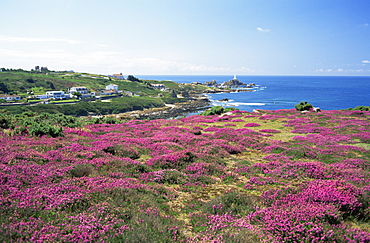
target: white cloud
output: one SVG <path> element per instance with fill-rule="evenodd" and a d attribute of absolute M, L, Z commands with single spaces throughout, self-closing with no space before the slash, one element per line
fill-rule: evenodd
<path fill-rule="evenodd" d="M 29 70 L 36 65 L 44 65 L 53 70 L 72 70 L 84 72 L 107 74 L 121 72 L 127 74 L 180 74 L 189 73 L 200 74 L 207 73 L 218 74 L 233 73 L 246 74 L 255 73 L 255 70 L 244 67 L 232 68 L 234 67 L 219 67 L 174 61 L 150 57 L 132 57 L 123 52 L 95 51 L 76 54 L 76 52 L 60 50 L 30 50 L 24 51 L 4 49 L 0 49 L 0 66 L 6 66 L 10 68 L 21 68 Z"/>
<path fill-rule="evenodd" d="M 20 37 L 6 36 L 0 35 L 0 41 L 12 43 L 19 42 L 62 42 L 70 44 L 77 44 L 82 43 L 79 41 L 70 39 L 56 38 L 43 38 L 25 37 Z"/>
<path fill-rule="evenodd" d="M 257 30 L 261 32 L 268 32 L 271 30 L 269 29 L 264 29 L 260 27 L 257 27 Z"/>
<path fill-rule="evenodd" d="M 350 74 L 351 73 L 357 73 L 361 74 L 362 73 L 366 74 L 370 72 L 370 70 L 362 69 L 344 69 L 340 68 L 335 70 L 333 69 L 317 69 L 313 72 L 320 73 L 333 73 L 331 74 L 339 73 L 343 74 L 344 73 Z"/>
<path fill-rule="evenodd" d="M 367 64 L 369 64 L 370 62 L 369 60 L 363 60 L 362 63 Z"/>

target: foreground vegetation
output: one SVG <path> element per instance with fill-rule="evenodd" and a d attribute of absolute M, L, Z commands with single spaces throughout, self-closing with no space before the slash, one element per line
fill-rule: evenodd
<path fill-rule="evenodd" d="M 105 115 L 123 113 L 128 111 L 148 109 L 147 108 L 161 107 L 165 106 L 165 102 L 163 99 L 151 97 L 122 97 L 113 99 L 108 102 L 104 102 L 99 100 L 92 102 L 84 102 L 84 101 L 74 104 L 40 104 L 33 106 L 12 106 L 6 107 L 4 106 L 0 108 L 8 113 L 13 114 L 21 114 L 25 112 L 41 113 L 60 114 L 75 116 L 101 115 Z M 183 101 L 183 99 L 175 99 L 179 102 Z"/>
<path fill-rule="evenodd" d="M 61 115 L 39 114 L 25 113 L 22 120 L 28 122 L 18 123 L 8 115 L 1 120 L 0 147 L 0 242 L 7 242 L 356 242 L 370 242 L 369 215 L 370 183 L 370 113 L 366 111 L 324 111 L 320 113 L 308 112 L 303 114 L 295 110 L 261 111 L 257 113 L 233 111 L 218 116 L 218 109 L 214 108 L 215 115 L 203 116 L 198 115 L 174 120 L 131 121 L 115 124 L 116 120 L 103 120 L 85 123 L 78 119 Z M 58 135 L 33 133 L 31 128 L 41 119 L 58 130 Z"/>

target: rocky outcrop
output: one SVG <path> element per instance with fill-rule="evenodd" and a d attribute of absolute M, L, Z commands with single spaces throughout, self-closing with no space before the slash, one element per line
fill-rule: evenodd
<path fill-rule="evenodd" d="M 169 106 L 158 108 L 149 109 L 140 111 L 134 111 L 121 114 L 117 115 L 120 119 L 159 119 L 166 119 L 179 117 L 185 115 L 189 113 L 200 111 L 209 108 L 210 100 L 206 98 L 202 97 L 201 98 L 197 98 L 193 100 L 188 100 L 190 101 L 182 103 L 178 103 Z"/>

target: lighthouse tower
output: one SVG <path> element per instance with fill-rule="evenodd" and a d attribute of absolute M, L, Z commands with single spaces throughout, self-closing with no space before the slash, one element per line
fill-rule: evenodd
<path fill-rule="evenodd" d="M 233 80 L 238 80 L 235 74 Z"/>

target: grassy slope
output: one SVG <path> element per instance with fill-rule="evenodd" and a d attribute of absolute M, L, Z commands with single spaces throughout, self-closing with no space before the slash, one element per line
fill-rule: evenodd
<path fill-rule="evenodd" d="M 25 111 L 57 113 L 63 113 L 69 115 L 86 115 L 90 112 L 101 114 L 115 114 L 133 110 L 164 106 L 164 103 L 183 102 L 183 99 L 176 99 L 171 98 L 170 92 L 154 89 L 149 85 L 152 83 L 163 83 L 167 88 L 172 89 L 179 93 L 183 91 L 195 91 L 200 92 L 207 88 L 204 86 L 184 86 L 171 81 L 163 81 L 143 80 L 138 82 L 134 82 L 126 80 L 118 80 L 114 79 L 108 80 L 103 77 L 105 76 L 91 74 L 69 73 L 62 73 L 50 72 L 46 74 L 23 71 L 6 71 L 0 73 L 0 84 L 5 85 L 9 92 L 15 92 L 24 97 L 29 96 L 26 92 L 31 90 L 36 94 L 44 94 L 49 90 L 64 90 L 66 93 L 70 87 L 77 86 L 85 86 L 91 91 L 97 92 L 109 84 L 113 83 L 118 85 L 119 90 L 128 91 L 141 96 L 140 98 L 133 97 L 129 99 L 125 98 L 118 99 L 111 104 L 91 104 L 65 105 L 65 107 L 57 107 L 53 105 L 38 105 L 34 107 L 26 106 L 2 107 L 14 114 L 18 114 Z M 162 94 L 162 99 L 158 98 L 158 94 Z"/>
<path fill-rule="evenodd" d="M 0 73 L 0 83 L 4 83 L 10 91 L 15 91 L 22 95 L 22 94 L 26 95 L 26 90 L 34 90 L 34 93 L 41 94 L 48 90 L 62 90 L 67 91 L 68 88 L 75 86 L 84 86 L 93 91 L 97 91 L 103 89 L 108 85 L 112 83 L 117 84 L 120 90 L 130 91 L 144 95 L 159 95 L 160 91 L 152 88 L 148 85 L 151 83 L 163 83 L 167 88 L 176 90 L 178 92 L 185 90 L 193 89 L 201 91 L 207 88 L 203 86 L 192 86 L 186 87 L 171 81 L 166 81 L 144 80 L 140 82 L 133 82 L 126 80 L 119 80 L 111 78 L 109 80 L 105 79 L 105 76 L 92 74 L 70 73 L 65 73 L 49 72 L 46 74 L 24 71 L 4 71 Z"/>
<path fill-rule="evenodd" d="M 64 138 L 14 138 L 2 136 L 2 151 L 8 151 L 1 160 L 2 195 L 0 207 L 2 214 L 0 236 L 4 241 L 19 240 L 80 241 L 84 240 L 105 239 L 109 242 L 172 242 L 176 241 L 195 242 L 256 242 L 260 241 L 277 242 L 363 242 L 370 239 L 369 208 L 370 199 L 369 186 L 370 178 L 369 163 L 370 159 L 369 146 L 370 113 L 349 111 L 325 111 L 321 113 L 301 114 L 291 110 L 264 113 L 236 113 L 221 118 L 217 116 L 204 117 L 196 116 L 174 120 L 132 121 L 119 125 L 93 125 L 78 129 L 66 129 Z M 16 213 L 17 219 L 12 218 Z"/>

